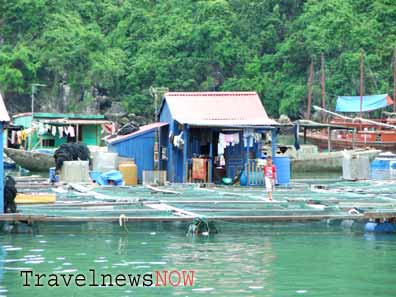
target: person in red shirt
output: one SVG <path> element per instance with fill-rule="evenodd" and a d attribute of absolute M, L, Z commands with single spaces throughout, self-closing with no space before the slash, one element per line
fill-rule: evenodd
<path fill-rule="evenodd" d="M 264 175 L 266 190 L 267 191 L 269 200 L 272 201 L 272 193 L 274 189 L 275 185 L 276 175 L 276 169 L 275 165 L 273 165 L 271 156 L 267 157 L 267 164 L 263 167 Z"/>

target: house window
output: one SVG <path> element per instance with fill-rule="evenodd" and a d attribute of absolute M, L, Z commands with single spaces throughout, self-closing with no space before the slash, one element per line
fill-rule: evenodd
<path fill-rule="evenodd" d="M 42 142 L 42 146 L 45 147 L 54 147 L 55 145 L 55 140 L 53 139 L 43 139 Z"/>

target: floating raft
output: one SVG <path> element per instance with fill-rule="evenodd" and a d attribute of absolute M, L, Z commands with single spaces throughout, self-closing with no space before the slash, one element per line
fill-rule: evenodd
<path fill-rule="evenodd" d="M 37 192 L 32 193 L 41 199 L 26 196 L 19 196 L 17 200 L 21 197 L 33 204 L 24 204 L 18 205 L 19 213 L 0 215 L 0 221 L 7 222 L 23 221 L 32 223 L 37 222 L 117 222 L 121 225 L 136 222 L 191 222 L 196 219 L 210 221 L 247 223 L 252 222 L 272 223 L 277 222 L 301 222 L 347 220 L 357 221 L 386 220 L 396 218 L 396 201 L 393 194 L 396 190 L 396 181 L 382 182 L 371 181 L 350 183 L 332 181 L 327 188 L 319 192 L 312 191 L 312 186 L 308 181 L 286 189 L 277 189 L 274 193 L 274 201 L 270 202 L 266 199 L 266 194 L 262 188 L 235 187 L 207 185 L 205 189 L 193 184 L 175 184 L 160 188 L 139 186 L 135 187 L 94 187 L 90 185 L 72 185 L 67 188 L 56 188 L 50 197 L 44 198 L 47 193 L 41 194 Z M 28 179 L 17 182 L 30 184 Z M 36 204 L 39 200 L 43 204 Z"/>

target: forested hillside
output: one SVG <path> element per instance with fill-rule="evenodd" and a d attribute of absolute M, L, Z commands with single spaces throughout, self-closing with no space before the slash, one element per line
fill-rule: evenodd
<path fill-rule="evenodd" d="M 107 96 L 115 101 L 120 101 L 131 112 L 148 116 L 153 112 L 153 100 L 149 93 L 149 86 L 164 86 L 173 91 L 256 90 L 260 95 L 269 114 L 275 118 L 283 112 L 294 118 L 299 117 L 305 110 L 309 61 L 314 60 L 314 103 L 320 102 L 320 54 L 324 53 L 326 61 L 326 90 L 328 102 L 334 103 L 336 95 L 356 95 L 359 89 L 359 63 L 360 47 L 365 50 L 365 93 L 392 93 L 392 56 L 396 41 L 396 4 L 394 0 L 228 0 L 100 0 L 0 0 L 0 88 L 8 104 L 29 101 L 30 84 L 37 82 L 47 84 L 36 96 L 43 102 L 60 98 L 65 85 L 69 88 L 72 99 L 64 107 L 69 111 L 80 110 L 98 96 Z M 18 110 L 29 110 L 29 105 L 19 105 Z"/>

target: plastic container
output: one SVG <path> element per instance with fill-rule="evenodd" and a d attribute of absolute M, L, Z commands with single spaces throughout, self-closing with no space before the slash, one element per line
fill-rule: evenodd
<path fill-rule="evenodd" d="M 91 181 L 97 182 L 97 180 L 102 173 L 98 171 L 91 171 L 89 172 L 90 178 L 93 180 Z"/>
<path fill-rule="evenodd" d="M 93 158 L 93 171 L 105 172 L 113 170 L 117 170 L 118 166 L 118 156 L 116 153 L 102 152 L 95 152 Z"/>
<path fill-rule="evenodd" d="M 367 222 L 365 226 L 365 232 L 384 233 L 396 233 L 396 223 L 391 223 L 387 222 L 381 223 L 371 222 Z"/>
<path fill-rule="evenodd" d="M 122 175 L 125 183 L 125 185 L 131 186 L 139 184 L 138 183 L 138 174 L 137 165 L 133 162 L 122 162 L 124 163 L 120 163 L 119 168 L 118 168 Z"/>
<path fill-rule="evenodd" d="M 248 182 L 248 179 L 246 173 L 245 175 L 245 171 L 244 170 L 240 178 L 240 186 L 247 186 Z"/>
<path fill-rule="evenodd" d="M 290 158 L 288 157 L 273 157 L 273 162 L 276 167 L 277 180 L 277 184 L 286 186 L 290 184 L 291 176 L 291 165 Z"/>
<path fill-rule="evenodd" d="M 89 161 L 65 161 L 63 164 L 61 171 L 60 178 L 61 181 L 70 183 L 75 182 L 88 182 L 90 181 L 89 172 Z"/>
<path fill-rule="evenodd" d="M 121 173 L 121 172 L 114 170 L 103 173 L 99 176 L 96 181 L 99 185 L 109 185 L 118 186 L 123 185 L 123 177 Z"/>
<path fill-rule="evenodd" d="M 59 177 L 60 176 L 56 175 L 56 169 L 55 167 L 51 167 L 49 170 L 49 178 L 50 182 L 59 182 Z"/>

